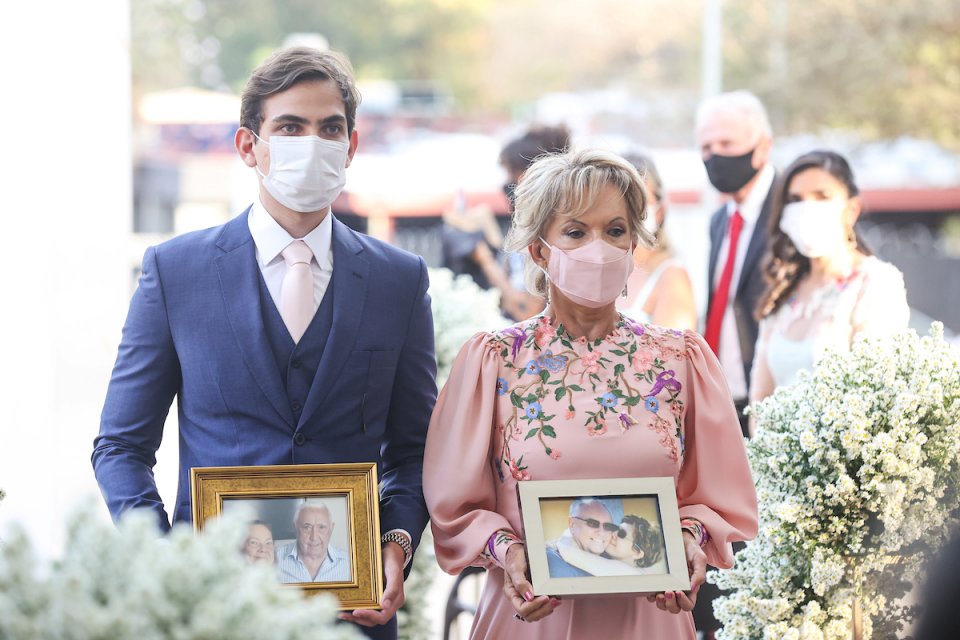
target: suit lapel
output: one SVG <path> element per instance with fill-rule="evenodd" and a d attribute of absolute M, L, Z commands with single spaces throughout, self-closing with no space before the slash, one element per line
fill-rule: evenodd
<path fill-rule="evenodd" d="M 217 257 L 216 262 L 228 321 L 234 333 L 239 351 L 258 386 L 280 416 L 292 429 L 295 425 L 289 402 L 283 389 L 279 372 L 267 338 L 262 316 L 259 295 L 259 270 L 256 259 L 255 246 L 247 222 L 248 211 L 226 224 L 217 245 L 224 253 Z"/>
<path fill-rule="evenodd" d="M 726 206 L 723 206 L 712 215 L 710 223 L 710 252 L 708 266 L 708 278 L 707 285 L 708 301 L 707 312 L 709 315 L 709 309 L 712 302 L 714 291 L 714 281 L 716 269 L 716 265 L 720 250 L 725 234 L 727 217 L 726 212 Z"/>
<path fill-rule="evenodd" d="M 740 293 L 750 280 L 753 273 L 758 268 L 760 259 L 766 250 L 768 234 L 768 224 L 772 202 L 773 188 L 771 187 L 763 203 L 760 214 L 756 221 L 744 259 L 736 289 L 735 298 L 740 296 Z"/>
<path fill-rule="evenodd" d="M 333 272 L 330 284 L 334 289 L 334 305 L 331 330 L 314 380 L 305 402 L 299 425 L 305 424 L 323 403 L 354 348 L 366 299 L 368 273 L 370 265 L 362 256 L 363 246 L 354 236 L 354 232 L 334 218 L 332 232 Z"/>

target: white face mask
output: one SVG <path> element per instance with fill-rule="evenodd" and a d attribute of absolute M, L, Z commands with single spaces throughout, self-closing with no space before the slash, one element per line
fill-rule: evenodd
<path fill-rule="evenodd" d="M 847 250 L 849 241 L 844 216 L 847 200 L 832 199 L 821 201 L 800 201 L 787 204 L 784 208 L 779 227 L 790 239 L 801 254 L 809 258 L 816 258 L 836 255 Z"/>
<path fill-rule="evenodd" d="M 270 136 L 269 144 L 254 133 L 257 138 L 270 146 L 270 168 L 266 176 L 256 167 L 264 186 L 273 198 L 291 210 L 303 213 L 319 211 L 328 207 L 341 192 L 345 184 L 345 171 L 349 148 L 348 143 L 326 140 L 316 136 Z"/>

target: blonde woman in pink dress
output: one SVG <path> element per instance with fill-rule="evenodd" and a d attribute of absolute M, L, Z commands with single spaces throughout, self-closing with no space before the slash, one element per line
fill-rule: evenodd
<path fill-rule="evenodd" d="M 652 235 L 642 227 L 646 196 L 638 171 L 618 156 L 598 150 L 544 156 L 530 167 L 518 187 L 509 250 L 526 250 L 528 288 L 549 300 L 544 313 L 505 329 L 476 335 L 461 350 L 431 419 L 424 460 L 424 492 L 431 516 L 438 560 L 444 570 L 455 575 L 471 564 L 486 567 L 488 577 L 470 637 L 535 639 L 630 638 L 685 640 L 696 638 L 691 611 L 708 562 L 722 568 L 733 565 L 731 542 L 752 539 L 757 529 L 756 498 L 734 406 L 717 360 L 699 335 L 640 324 L 617 313 L 615 303 L 633 266 L 632 250 L 637 242 L 651 246 Z M 560 599 L 531 590 L 515 486 L 526 480 L 611 478 L 665 476 L 674 478 L 691 586 L 691 591 Z"/>

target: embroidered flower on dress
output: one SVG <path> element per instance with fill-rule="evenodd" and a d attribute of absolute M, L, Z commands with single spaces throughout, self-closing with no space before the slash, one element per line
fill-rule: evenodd
<path fill-rule="evenodd" d="M 621 429 L 626 430 L 638 423 L 633 417 L 625 413 L 619 414 L 619 419 L 621 423 Z"/>
<path fill-rule="evenodd" d="M 606 408 L 613 408 L 617 406 L 618 400 L 617 396 L 612 393 L 608 392 L 599 398 L 600 403 Z"/>
<path fill-rule="evenodd" d="M 541 349 L 552 341 L 556 335 L 556 328 L 550 323 L 550 319 L 546 317 L 541 317 L 534 332 L 536 345 Z"/>
<path fill-rule="evenodd" d="M 552 372 L 558 372 L 564 370 L 568 361 L 567 356 L 554 356 L 552 351 L 548 350 L 536 361 L 540 366 Z"/>
<path fill-rule="evenodd" d="M 540 402 L 534 402 L 527 406 L 525 411 L 526 415 L 529 419 L 535 419 L 540 416 L 542 409 Z"/>
<path fill-rule="evenodd" d="M 575 416 L 576 414 L 574 409 L 568 409 L 564 416 L 566 420 L 572 420 Z"/>
<path fill-rule="evenodd" d="M 658 399 L 654 396 L 650 396 L 645 399 L 644 405 L 647 410 L 655 414 L 659 409 L 659 403 Z"/>
<path fill-rule="evenodd" d="M 504 330 L 505 334 L 513 338 L 511 346 L 511 359 L 515 360 L 521 348 L 526 337 L 526 334 L 524 330 L 517 327 L 511 327 Z"/>
<path fill-rule="evenodd" d="M 500 396 L 505 394 L 509 389 L 509 384 L 507 380 L 502 377 L 498 377 L 496 387 L 497 395 Z"/>
<path fill-rule="evenodd" d="M 533 374 L 538 374 L 542 368 L 539 363 L 535 360 L 530 360 L 526 366 L 526 373 Z"/>
<path fill-rule="evenodd" d="M 638 371 L 646 371 L 652 367 L 654 360 L 653 355 L 648 351 L 641 349 L 634 354 L 632 358 L 632 366 Z"/>
<path fill-rule="evenodd" d="M 515 480 L 521 481 L 530 480 L 531 476 L 527 470 L 527 467 L 522 465 L 522 456 L 518 461 L 510 460 L 510 466 L 511 474 Z"/>
<path fill-rule="evenodd" d="M 583 374 L 599 374 L 601 367 L 600 363 L 601 353 L 598 351 L 594 351 L 583 354 L 581 357 L 581 361 L 584 367 Z"/>
<path fill-rule="evenodd" d="M 605 422 L 601 422 L 590 425 L 588 429 L 588 434 L 591 436 L 599 436 L 604 435 L 607 431 L 607 427 Z"/>

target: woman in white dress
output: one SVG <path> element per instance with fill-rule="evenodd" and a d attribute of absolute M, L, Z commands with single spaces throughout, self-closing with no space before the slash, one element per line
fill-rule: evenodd
<path fill-rule="evenodd" d="M 889 335 L 908 326 L 909 313 L 902 274 L 896 267 L 873 256 L 856 233 L 854 225 L 861 212 L 861 200 L 849 164 L 838 154 L 822 150 L 803 154 L 788 167 L 777 186 L 770 222 L 770 244 L 765 269 L 768 285 L 757 312 L 761 320 L 751 384 L 751 401 L 756 402 L 772 394 L 777 387 L 793 384 L 799 370 L 810 370 L 826 349 L 846 351 L 858 337 Z"/>
<path fill-rule="evenodd" d="M 697 330 L 697 314 L 690 277 L 686 269 L 673 255 L 664 236 L 663 228 L 666 212 L 666 206 L 661 178 L 653 162 L 649 157 L 639 154 L 623 155 L 643 175 L 649 198 L 643 226 L 656 237 L 656 244 L 652 249 L 640 244 L 634 251 L 634 261 L 636 266 L 627 282 L 626 296 L 618 298 L 616 306 L 624 315 L 644 324 L 650 323 L 677 330 Z"/>

